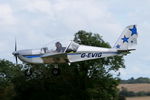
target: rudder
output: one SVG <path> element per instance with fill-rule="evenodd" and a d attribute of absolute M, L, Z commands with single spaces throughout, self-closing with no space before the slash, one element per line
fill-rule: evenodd
<path fill-rule="evenodd" d="M 129 25 L 131 26 L 127 26 L 124 30 L 115 44 L 113 48 L 119 49 L 122 50 L 133 49 L 133 46 L 137 44 L 137 39 L 138 35 L 136 25 Z"/>

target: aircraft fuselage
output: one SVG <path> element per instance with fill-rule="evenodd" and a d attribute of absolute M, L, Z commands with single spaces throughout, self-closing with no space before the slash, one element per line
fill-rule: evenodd
<path fill-rule="evenodd" d="M 45 53 L 40 50 L 42 49 L 30 50 L 21 50 L 13 52 L 16 53 L 19 59 L 24 62 L 26 63 L 39 64 L 46 64 L 44 63 L 48 64 L 63 63 L 69 63 L 82 61 L 96 59 L 105 57 L 114 56 L 120 54 L 117 51 L 117 49 L 113 49 L 97 47 L 88 46 L 80 45 L 77 51 L 75 52 L 56 52 L 52 51 L 50 52 L 45 52 Z"/>

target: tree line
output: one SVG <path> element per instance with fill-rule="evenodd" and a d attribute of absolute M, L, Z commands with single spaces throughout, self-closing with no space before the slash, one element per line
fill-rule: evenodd
<path fill-rule="evenodd" d="M 145 77 L 141 77 L 134 79 L 136 78 L 131 77 L 130 79 L 126 80 L 121 80 L 121 84 L 129 84 L 142 83 L 150 83 L 150 78 Z"/>

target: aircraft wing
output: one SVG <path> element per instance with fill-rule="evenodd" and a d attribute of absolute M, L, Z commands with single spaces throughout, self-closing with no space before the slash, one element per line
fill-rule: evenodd
<path fill-rule="evenodd" d="M 44 55 L 41 57 L 43 59 L 44 63 L 63 63 L 68 62 L 67 57 L 67 53 L 55 53 L 53 54 L 49 53 Z"/>

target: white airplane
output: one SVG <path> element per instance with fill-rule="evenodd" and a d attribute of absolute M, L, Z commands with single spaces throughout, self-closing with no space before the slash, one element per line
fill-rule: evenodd
<path fill-rule="evenodd" d="M 113 48 L 108 48 L 89 46 L 83 45 L 79 45 L 79 44 L 72 41 L 67 47 L 62 47 L 61 43 L 59 42 L 58 42 L 55 44 L 56 48 L 55 50 L 48 50 L 48 48 L 33 49 L 27 50 L 17 50 L 16 42 L 15 45 L 15 50 L 13 53 L 13 54 L 16 58 L 16 64 L 17 62 L 17 57 L 23 62 L 33 64 L 56 64 L 56 65 L 60 63 L 70 63 L 83 61 L 88 60 L 96 59 L 113 56 L 122 56 L 127 54 L 131 52 L 129 51 L 136 50 L 132 47 L 137 44 L 137 39 L 138 35 L 136 25 L 129 25 L 131 26 L 127 26 L 115 44 Z M 52 70 L 53 74 L 58 74 L 60 70 L 57 67 Z"/>

